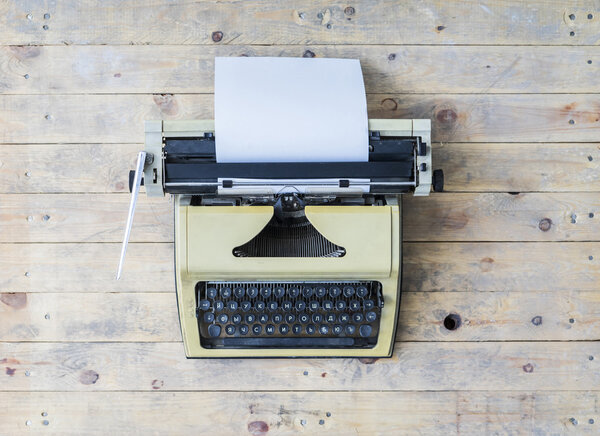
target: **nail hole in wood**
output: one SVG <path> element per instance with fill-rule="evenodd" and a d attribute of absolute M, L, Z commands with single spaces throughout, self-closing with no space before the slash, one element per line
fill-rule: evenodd
<path fill-rule="evenodd" d="M 457 314 L 449 314 L 444 320 L 444 327 L 448 330 L 452 331 L 457 329 L 460 327 L 461 323 L 461 319 L 459 315 Z"/>

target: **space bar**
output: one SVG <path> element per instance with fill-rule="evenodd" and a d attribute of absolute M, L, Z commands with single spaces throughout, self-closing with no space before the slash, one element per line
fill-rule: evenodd
<path fill-rule="evenodd" d="M 291 337 L 286 338 L 280 337 L 261 337 L 251 338 L 234 337 L 232 338 L 224 338 L 223 343 L 224 347 L 250 347 L 279 348 L 283 347 L 290 348 L 312 348 L 335 347 L 348 347 L 354 345 L 354 338 L 346 337 L 320 338 L 315 338 L 301 337 L 297 338 Z"/>

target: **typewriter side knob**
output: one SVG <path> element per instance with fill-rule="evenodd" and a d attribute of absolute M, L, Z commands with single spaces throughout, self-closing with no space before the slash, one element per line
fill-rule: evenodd
<path fill-rule="evenodd" d="M 444 177 L 443 170 L 439 169 L 433 171 L 432 178 L 432 182 L 433 190 L 436 192 L 443 192 L 444 184 Z"/>

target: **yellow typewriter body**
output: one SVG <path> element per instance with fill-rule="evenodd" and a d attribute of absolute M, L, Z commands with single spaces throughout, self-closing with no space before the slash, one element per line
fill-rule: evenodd
<path fill-rule="evenodd" d="M 146 121 L 145 151 L 139 153 L 136 170 L 130 173 L 131 202 L 119 269 L 120 275 L 139 188 L 144 185 L 148 196 L 173 195 L 175 220 L 175 276 L 178 308 L 186 356 L 190 358 L 263 357 L 389 357 L 393 351 L 401 295 L 402 221 L 401 194 L 428 195 L 432 187 L 437 191 L 443 189 L 443 174 L 431 170 L 430 120 L 369 120 L 369 162 L 217 163 L 213 120 Z"/>

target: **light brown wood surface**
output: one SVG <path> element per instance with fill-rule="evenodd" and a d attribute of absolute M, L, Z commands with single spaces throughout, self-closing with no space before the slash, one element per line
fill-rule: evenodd
<path fill-rule="evenodd" d="M 598 86 L 600 15 L 597 5 L 583 0 L 512 2 L 358 0 L 350 3 L 230 1 L 129 0 L 38 2 L 8 0 L 0 3 L 0 404 L 0 434 L 229 434 L 233 435 L 318 434 L 392 434 L 495 435 L 598 434 L 600 369 L 600 90 Z M 213 118 L 214 56 L 358 57 L 364 73 L 370 117 L 432 119 L 433 167 L 444 169 L 446 192 L 423 198 L 404 196 L 402 298 L 394 355 L 389 359 L 333 359 L 185 360 L 179 327 L 173 272 L 173 211 L 168 199 L 140 198 L 122 280 L 114 280 L 128 204 L 127 174 L 143 144 L 143 120 Z M 451 332 L 443 324 L 449 314 L 460 316 L 460 326 Z"/>

